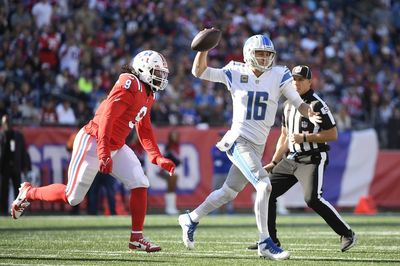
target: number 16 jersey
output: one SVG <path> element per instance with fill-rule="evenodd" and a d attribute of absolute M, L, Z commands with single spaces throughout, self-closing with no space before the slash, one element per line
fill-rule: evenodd
<path fill-rule="evenodd" d="M 302 100 L 292 83 L 293 78 L 289 69 L 283 66 L 274 66 L 257 77 L 249 67 L 243 63 L 232 61 L 221 69 L 208 67 L 203 73 L 200 78 L 211 81 L 224 83 L 231 93 L 233 104 L 233 118 L 231 130 L 258 145 L 265 144 L 270 129 L 274 123 L 279 100 L 282 94 L 297 108 L 302 104 Z"/>

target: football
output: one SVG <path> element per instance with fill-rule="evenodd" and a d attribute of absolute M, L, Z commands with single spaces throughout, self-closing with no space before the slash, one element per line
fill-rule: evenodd
<path fill-rule="evenodd" d="M 219 29 L 213 28 L 208 28 L 210 29 L 205 29 L 199 32 L 193 39 L 191 45 L 192 50 L 201 52 L 210 50 L 217 46 L 220 40 L 221 36 L 221 32 Z"/>

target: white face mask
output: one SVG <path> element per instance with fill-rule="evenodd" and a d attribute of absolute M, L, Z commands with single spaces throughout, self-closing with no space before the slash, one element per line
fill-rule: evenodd
<path fill-rule="evenodd" d="M 154 88 L 158 88 L 155 90 L 164 90 L 166 87 L 168 83 L 168 79 L 167 81 L 168 76 L 168 72 L 158 69 L 152 69 L 154 70 L 150 71 L 152 74 L 153 79 L 152 79 L 150 87 L 151 86 Z"/>
<path fill-rule="evenodd" d="M 142 52 L 135 56 L 131 64 L 131 66 L 135 72 L 139 74 L 139 79 L 140 79 L 151 87 L 153 91 L 164 90 L 168 84 L 168 80 L 167 80 L 169 72 L 166 60 L 162 55 L 157 52 L 148 50 Z"/>

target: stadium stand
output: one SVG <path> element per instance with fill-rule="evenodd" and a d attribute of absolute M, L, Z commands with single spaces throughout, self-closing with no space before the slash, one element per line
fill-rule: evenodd
<path fill-rule="evenodd" d="M 191 64 L 195 52 L 189 49 L 192 38 L 201 28 L 213 26 L 222 30 L 223 34 L 220 44 L 210 52 L 212 65 L 221 66 L 232 60 L 242 60 L 241 48 L 245 39 L 252 34 L 264 33 L 270 36 L 278 50 L 276 63 L 290 67 L 300 64 L 307 64 L 314 70 L 313 86 L 346 122 L 344 129 L 375 128 L 378 132 L 381 148 L 400 148 L 400 2 L 387 0 L 355 1 L 350 4 L 344 0 L 318 1 L 314 0 L 240 1 L 185 1 L 181 0 L 163 1 L 126 0 L 122 1 L 84 0 L 19 0 L 0 2 L 0 114 L 9 113 L 14 121 L 26 125 L 59 124 L 60 119 L 44 115 L 63 102 L 69 102 L 77 119 L 67 121 L 78 124 L 80 112 L 92 113 L 111 87 L 119 72 L 120 66 L 139 51 L 146 49 L 160 50 L 167 57 L 171 71 L 169 87 L 161 94 L 152 114 L 156 125 L 195 125 L 199 123 L 217 126 L 229 124 L 232 109 L 229 95 L 221 85 L 201 82 L 191 75 Z"/>

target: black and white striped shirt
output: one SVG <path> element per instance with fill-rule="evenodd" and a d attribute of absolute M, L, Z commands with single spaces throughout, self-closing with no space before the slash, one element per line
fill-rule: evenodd
<path fill-rule="evenodd" d="M 287 101 L 284 108 L 282 122 L 282 126 L 286 128 L 288 137 L 292 134 L 296 133 L 300 134 L 305 133 L 316 133 L 321 131 L 330 129 L 336 126 L 334 118 L 329 108 L 323 100 L 311 89 L 301 96 L 305 103 L 310 104 L 315 112 L 318 112 L 322 119 L 322 123 L 321 123 L 316 126 L 309 121 L 308 118 L 302 116 L 298 110 L 292 105 Z M 289 143 L 289 149 L 291 153 L 295 152 L 300 153 L 316 151 L 326 151 L 330 148 L 327 143 L 322 143 L 307 142 L 300 144 L 293 144 Z"/>

